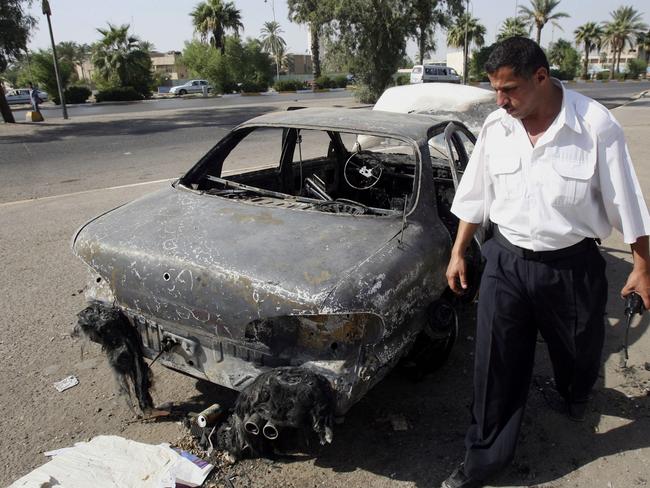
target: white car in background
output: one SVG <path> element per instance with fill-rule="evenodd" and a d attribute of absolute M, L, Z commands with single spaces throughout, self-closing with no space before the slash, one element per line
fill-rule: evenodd
<path fill-rule="evenodd" d="M 184 95 L 190 93 L 202 93 L 204 88 L 207 87 L 208 92 L 212 90 L 212 87 L 207 80 L 190 80 L 182 85 L 175 86 L 170 89 L 169 93 L 176 95 Z"/>
<path fill-rule="evenodd" d="M 22 88 L 10 90 L 6 93 L 5 97 L 9 105 L 10 104 L 27 104 L 31 103 L 29 94 L 30 88 Z M 48 99 L 48 94 L 43 91 L 37 90 L 39 98 L 42 102 L 46 102 Z"/>
<path fill-rule="evenodd" d="M 410 84 L 439 82 L 452 83 L 460 83 L 461 79 L 455 69 L 445 65 L 429 64 L 417 65 L 413 67 L 410 78 Z"/>

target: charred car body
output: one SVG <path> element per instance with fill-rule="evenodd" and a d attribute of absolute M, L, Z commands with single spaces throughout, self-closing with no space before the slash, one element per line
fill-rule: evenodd
<path fill-rule="evenodd" d="M 424 368 L 444 361 L 455 338 L 457 325 L 454 310 L 445 299 L 447 287 L 444 273 L 457 223 L 448 210 L 475 138 L 462 124 L 429 116 L 346 109 L 303 109 L 262 115 L 239 126 L 208 152 L 187 174 L 168 187 L 99 216 L 82 227 L 74 237 L 73 250 L 91 269 L 92 276 L 87 295 L 93 307 L 116 309 L 140 333 L 143 353 L 168 367 L 245 393 L 229 426 L 239 437 L 239 448 L 251 444 L 269 422 L 274 436 L 283 426 L 298 427 L 301 422 L 316 431 L 322 443 L 331 439 L 331 417 L 344 414 L 408 352 L 416 363 L 424 358 Z M 289 395 L 303 380 L 316 390 L 288 400 L 295 412 L 279 414 L 273 410 L 273 396 Z"/>

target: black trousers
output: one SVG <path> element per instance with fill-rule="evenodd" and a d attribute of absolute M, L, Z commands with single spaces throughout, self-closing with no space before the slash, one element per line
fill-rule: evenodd
<path fill-rule="evenodd" d="M 474 374 L 474 395 L 471 425 L 466 435 L 465 474 L 477 479 L 484 479 L 498 472 L 512 460 L 522 419 L 533 368 L 537 331 L 541 333 L 547 344 L 559 393 L 569 402 L 586 401 L 599 373 L 605 328 L 604 322 L 607 296 L 607 282 L 605 274 L 605 262 L 595 243 L 578 255 L 556 261 L 542 262 L 524 259 L 492 239 L 484 243 L 482 251 L 487 263 L 480 284 Z"/>

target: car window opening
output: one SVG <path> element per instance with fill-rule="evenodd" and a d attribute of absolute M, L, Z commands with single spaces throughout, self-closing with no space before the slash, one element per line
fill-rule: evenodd
<path fill-rule="evenodd" d="M 258 127 L 253 129 L 247 128 L 237 138 L 237 131 L 229 147 L 213 151 L 203 163 L 205 167 L 194 179 L 191 172 L 180 182 L 184 185 L 216 196 L 247 201 L 256 204 L 352 215 L 402 215 L 406 204 L 410 208 L 415 184 L 417 150 L 413 145 L 400 140 L 378 136 L 357 136 L 353 134 L 311 129 Z"/>

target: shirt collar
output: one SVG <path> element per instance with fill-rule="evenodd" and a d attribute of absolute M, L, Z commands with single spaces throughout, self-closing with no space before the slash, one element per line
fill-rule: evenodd
<path fill-rule="evenodd" d="M 551 125 L 551 127 L 555 126 L 559 129 L 565 125 L 576 133 L 581 134 L 582 132 L 581 126 L 576 114 L 574 101 L 569 92 L 566 91 L 562 82 L 555 78 L 551 78 L 552 83 L 562 89 L 562 102 L 561 109 L 558 115 Z M 501 116 L 500 120 L 502 125 L 507 131 L 509 133 L 514 130 L 516 119 L 508 114 L 505 110 L 501 109 Z"/>

